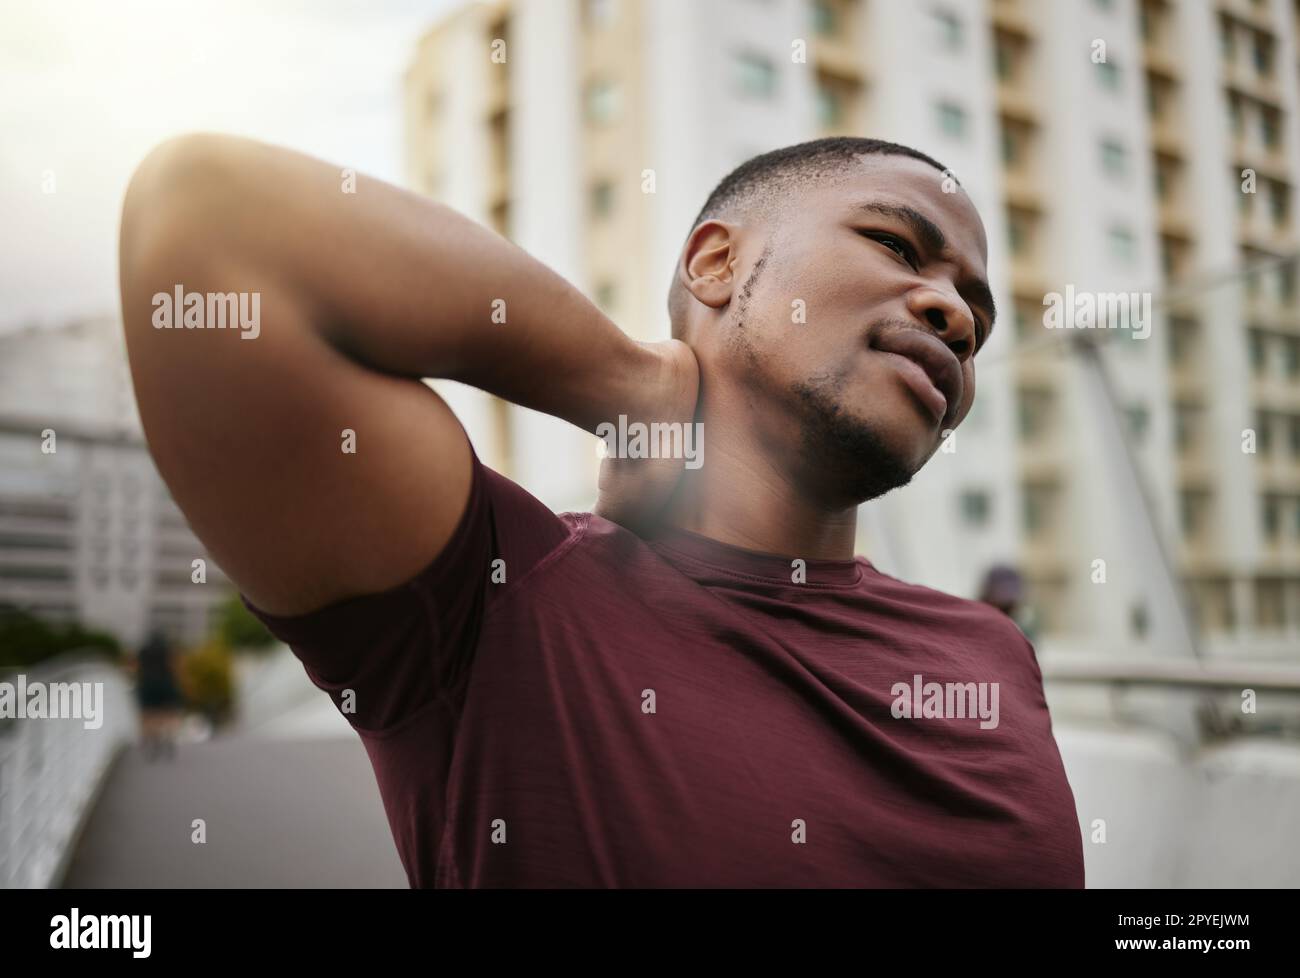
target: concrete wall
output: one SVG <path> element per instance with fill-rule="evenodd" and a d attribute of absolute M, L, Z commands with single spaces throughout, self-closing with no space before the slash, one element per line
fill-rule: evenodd
<path fill-rule="evenodd" d="M 1160 732 L 1138 729 L 1086 727 L 1055 723 L 1056 736 L 1075 797 L 1084 843 L 1086 885 L 1090 888 L 1288 888 L 1300 886 L 1300 843 L 1295 836 L 1300 820 L 1300 743 L 1244 739 L 1182 755 L 1175 741 Z M 1093 841 L 1097 819 L 1104 820 L 1105 842 Z"/>

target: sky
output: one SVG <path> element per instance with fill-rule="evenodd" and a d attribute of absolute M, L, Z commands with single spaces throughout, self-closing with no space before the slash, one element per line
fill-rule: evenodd
<path fill-rule="evenodd" d="M 401 80 L 420 35 L 458 0 L 0 0 L 0 333 L 31 322 L 50 324 L 72 317 L 117 311 L 116 237 L 121 200 L 133 168 L 152 146 L 172 135 L 197 129 L 231 132 L 277 142 L 395 182 L 402 183 Z"/>

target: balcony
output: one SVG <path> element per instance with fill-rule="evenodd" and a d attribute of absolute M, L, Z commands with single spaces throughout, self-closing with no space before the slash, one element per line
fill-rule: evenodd
<path fill-rule="evenodd" d="M 851 84 L 861 84 L 864 80 L 861 57 L 855 49 L 846 33 L 834 35 L 814 35 L 810 48 L 810 54 L 815 65 L 819 70 Z"/>
<path fill-rule="evenodd" d="M 1000 113 L 1018 122 L 1035 125 L 1039 122 L 1032 95 L 1027 85 L 1022 82 L 1000 82 L 997 86 L 997 100 Z"/>
<path fill-rule="evenodd" d="M 1228 14 L 1234 19 L 1271 34 L 1275 31 L 1272 20 L 1269 16 L 1269 9 L 1267 4 L 1257 4 L 1247 0 L 1218 0 L 1216 6 L 1218 11 Z"/>
<path fill-rule="evenodd" d="M 1175 197 L 1157 200 L 1159 230 L 1161 235 L 1183 242 L 1193 241 L 1193 231 L 1194 223 L 1181 201 Z"/>
<path fill-rule="evenodd" d="M 1285 329 L 1300 329 L 1300 303 L 1296 299 L 1286 300 L 1261 287 L 1254 290 L 1243 289 L 1243 306 L 1247 318 L 1265 325 L 1281 327 Z"/>
<path fill-rule="evenodd" d="M 997 29 L 1024 37 L 1030 37 L 1033 33 L 1033 29 L 1024 0 L 992 0 L 991 19 L 993 26 Z"/>
<path fill-rule="evenodd" d="M 1178 63 L 1175 53 L 1171 51 L 1167 45 L 1162 42 L 1145 42 L 1142 49 L 1144 65 L 1147 70 L 1165 79 L 1176 82 L 1180 77 Z"/>
<path fill-rule="evenodd" d="M 1151 122 L 1151 140 L 1153 149 L 1158 153 L 1178 159 L 1182 159 L 1185 154 L 1185 131 L 1178 120 L 1174 118 L 1172 113 L 1166 113 Z"/>
<path fill-rule="evenodd" d="M 1276 108 L 1280 108 L 1282 104 L 1282 96 L 1277 80 L 1277 64 L 1270 75 L 1260 75 L 1253 63 L 1243 58 L 1236 60 L 1222 62 L 1222 80 L 1225 87 Z"/>

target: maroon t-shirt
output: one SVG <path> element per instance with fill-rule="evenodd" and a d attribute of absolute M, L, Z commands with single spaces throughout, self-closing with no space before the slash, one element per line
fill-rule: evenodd
<path fill-rule="evenodd" d="M 876 570 L 868 560 L 805 560 L 750 552 L 677 529 L 648 541 L 591 513 L 555 515 L 525 490 L 474 459 L 473 487 L 465 514 L 444 552 L 410 581 L 385 592 L 343 601 L 306 615 L 279 618 L 249 606 L 291 648 L 358 733 L 369 754 L 398 851 L 412 887 L 1081 887 L 1084 881 L 1080 825 L 1053 733 L 1034 650 L 1011 620 L 986 605 L 897 580 Z M 929 684 L 969 684 L 967 698 L 935 693 Z"/>

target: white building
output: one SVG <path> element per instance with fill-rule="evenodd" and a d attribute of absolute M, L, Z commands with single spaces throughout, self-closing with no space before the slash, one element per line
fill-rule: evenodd
<path fill-rule="evenodd" d="M 109 631 L 129 647 L 137 645 L 151 627 L 159 627 L 176 640 L 192 644 L 207 636 L 211 609 L 230 594 L 229 582 L 205 553 L 159 477 L 145 446 L 132 394 L 121 327 L 115 318 L 102 318 L 47 327 L 31 326 L 0 335 L 0 604 L 13 604 L 54 622 L 72 622 Z M 203 560 L 206 583 L 194 583 L 194 560 Z"/>

